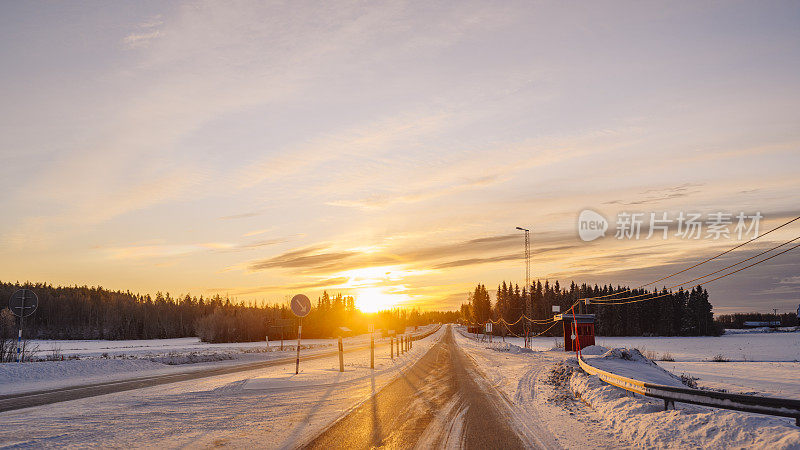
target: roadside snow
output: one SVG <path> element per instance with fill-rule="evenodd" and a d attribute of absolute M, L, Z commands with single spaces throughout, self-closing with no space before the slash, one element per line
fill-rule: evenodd
<path fill-rule="evenodd" d="M 509 422 L 514 423 L 519 433 L 535 437 L 530 441 L 544 440 L 548 437 L 539 437 L 536 429 L 550 435 L 550 442 L 545 442 L 541 447 L 550 448 L 609 448 L 630 447 L 631 443 L 619 438 L 613 430 L 609 430 L 599 424 L 599 420 L 591 418 L 592 409 L 573 398 L 570 393 L 557 389 L 551 379 L 551 369 L 571 355 L 562 351 L 536 350 L 513 351 L 520 346 L 510 343 L 496 342 L 492 344 L 477 341 L 461 327 L 454 327 L 457 344 L 471 357 L 483 374 L 506 399 L 510 405 Z"/>
<path fill-rule="evenodd" d="M 635 379 L 641 381 L 657 384 L 678 387 L 685 387 L 678 377 L 666 371 L 651 361 L 646 358 L 636 349 L 612 349 L 599 356 L 594 357 L 592 356 L 584 355 L 584 361 L 588 364 L 599 369 L 618 375 Z"/>
<path fill-rule="evenodd" d="M 754 448 L 793 449 L 800 448 L 800 430 L 793 424 L 794 420 L 703 407 L 679 403 L 676 410 L 664 411 L 663 400 L 641 397 L 607 384 L 579 369 L 573 357 L 566 362 L 572 370 L 569 386 L 574 395 L 592 407 L 599 415 L 605 425 L 619 431 L 627 440 L 643 447 L 676 448 L 702 447 L 707 448 Z M 622 349 L 614 349 L 602 357 L 587 360 L 588 364 L 602 368 L 616 374 L 661 384 L 681 385 L 674 377 L 634 351 L 629 351 L 633 358 L 624 358 Z"/>
<path fill-rule="evenodd" d="M 800 382 L 797 375 L 800 371 L 800 332 L 790 332 L 788 328 L 780 332 L 773 332 L 768 329 L 731 330 L 719 337 L 596 337 L 596 346 L 607 348 L 636 348 L 644 355 L 675 374 L 695 378 L 699 387 L 704 388 L 722 389 L 736 393 L 748 393 L 800 399 Z M 552 349 L 564 342 L 562 337 L 536 337 L 532 343 L 533 349 L 542 351 Z M 506 337 L 504 346 L 523 346 L 521 338 Z M 582 354 L 589 355 L 596 350 L 587 347 Z M 502 343 L 503 339 L 494 338 Z"/>
<path fill-rule="evenodd" d="M 77 356 L 81 359 L 66 359 L 62 361 L 42 361 L 0 364 L 0 395 L 60 388 L 71 386 L 124 380 L 134 378 L 205 370 L 211 368 L 288 358 L 292 358 L 296 350 L 296 341 L 284 341 L 284 351 L 279 351 L 280 342 L 270 342 L 269 348 L 262 342 L 213 344 L 203 343 L 197 338 L 132 341 L 36 341 L 44 353 L 53 348 L 59 348 L 65 355 Z M 303 356 L 334 351 L 334 339 L 302 339 L 301 346 Z M 369 334 L 344 338 L 344 349 L 366 345 L 369 341 Z M 388 339 L 375 338 L 376 346 L 388 347 Z M 423 333 L 428 327 L 421 327 L 416 333 Z"/>
<path fill-rule="evenodd" d="M 606 347 L 605 347 L 597 345 L 591 345 L 593 346 L 588 346 L 583 348 L 580 352 L 584 355 L 602 355 L 609 351 Z"/>
<path fill-rule="evenodd" d="M 677 375 L 682 375 L 694 377 L 700 387 L 736 393 L 746 393 L 796 399 L 800 400 L 800 363 L 796 362 L 669 362 L 659 361 L 658 365 Z"/>
<path fill-rule="evenodd" d="M 345 354 L 345 375 L 338 373 L 338 355 L 301 362 L 299 383 L 289 386 L 268 386 L 264 389 L 245 389 L 248 382 L 257 379 L 287 379 L 295 373 L 293 363 L 121 392 L 38 407 L 0 413 L 0 447 L 65 447 L 206 448 L 218 446 L 272 448 L 291 448 L 300 447 L 340 417 L 373 395 L 424 354 L 441 336 L 445 327 L 437 333 L 415 343 L 412 350 L 391 361 L 387 344 L 376 346 L 374 373 L 369 368 L 370 350 L 366 348 Z M 303 375 L 309 375 L 308 380 L 316 379 L 316 383 L 302 382 Z M 347 382 L 335 382 L 349 376 Z"/>
<path fill-rule="evenodd" d="M 604 383 L 597 378 L 583 373 L 572 354 L 561 351 L 539 351 L 515 354 L 505 350 L 516 344 L 513 339 L 506 343 L 492 344 L 477 342 L 464 333 L 457 335 L 458 341 L 470 354 L 488 377 L 512 402 L 514 408 L 524 414 L 511 414 L 515 420 L 525 422 L 531 427 L 543 425 L 551 432 L 561 446 L 568 448 L 605 447 L 706 448 L 755 448 L 800 449 L 800 429 L 794 425 L 794 419 L 774 417 L 723 410 L 679 403 L 676 410 L 664 411 L 664 401 L 639 396 Z M 613 349 L 600 355 L 584 355 L 587 362 L 614 373 L 661 384 L 680 386 L 680 380 L 675 375 L 667 372 L 649 360 L 636 350 Z M 621 341 L 638 343 L 647 342 L 662 351 L 674 351 L 668 345 L 684 340 L 678 354 L 700 359 L 706 354 L 714 355 L 721 346 L 746 345 L 744 340 L 721 338 L 613 338 Z M 749 334 L 756 339 L 755 345 L 764 349 L 763 358 L 770 359 L 790 356 L 786 349 L 773 349 L 765 335 Z M 552 347 L 553 338 L 533 342 L 537 348 Z M 769 333 L 782 342 L 780 335 L 795 335 L 790 339 L 796 339 L 797 333 Z M 788 378 L 787 383 L 800 384 L 795 375 Z M 598 342 L 607 345 L 611 338 L 598 338 Z M 599 353 L 601 348 L 592 348 L 590 353 Z M 661 344 L 660 339 L 669 343 Z"/>

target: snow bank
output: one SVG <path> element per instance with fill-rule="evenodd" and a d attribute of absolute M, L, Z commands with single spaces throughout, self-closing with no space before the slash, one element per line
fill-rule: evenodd
<path fill-rule="evenodd" d="M 593 346 L 588 346 L 581 349 L 581 354 L 589 356 L 594 355 L 602 355 L 609 351 L 606 347 L 595 345 L 591 345 Z"/>
<path fill-rule="evenodd" d="M 151 358 L 150 359 L 151 361 L 169 365 L 195 364 L 197 363 L 230 360 L 234 359 L 234 356 L 229 354 L 213 353 L 206 353 L 192 352 L 187 354 L 183 353 L 177 353 Z"/>
<path fill-rule="evenodd" d="M 663 400 L 641 397 L 602 382 L 595 376 L 589 376 L 577 368 L 577 361 L 573 358 L 565 363 L 572 367 L 573 371 L 569 386 L 574 395 L 582 400 L 600 414 L 605 425 L 619 431 L 623 437 L 638 446 L 684 448 L 690 447 L 721 448 L 739 447 L 785 449 L 800 449 L 800 429 L 793 425 L 793 420 L 690 405 L 680 404 L 677 410 L 663 411 Z M 654 383 L 681 386 L 680 380 L 657 366 L 634 349 L 612 349 L 602 356 L 588 359 L 588 364 L 616 374 Z"/>
<path fill-rule="evenodd" d="M 46 380 L 56 380 L 73 378 L 82 379 L 98 376 L 105 376 L 115 373 L 121 373 L 138 372 L 164 368 L 164 364 L 144 359 L 96 359 L 94 360 L 74 360 L 22 363 L 8 363 L 0 364 L 0 379 L 4 380 L 4 387 L 13 387 L 12 384 L 24 384 Z M 0 389 L 4 394 L 7 389 Z"/>
<path fill-rule="evenodd" d="M 641 381 L 677 387 L 685 387 L 679 378 L 655 364 L 644 356 L 636 349 L 615 348 L 605 352 L 602 356 L 596 357 L 585 357 L 584 361 L 588 364 L 599 369 L 618 375 L 635 379 Z"/>

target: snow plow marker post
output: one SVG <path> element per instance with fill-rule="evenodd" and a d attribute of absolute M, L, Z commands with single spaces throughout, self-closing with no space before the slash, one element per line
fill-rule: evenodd
<path fill-rule="evenodd" d="M 675 402 L 680 402 L 733 410 L 777 416 L 794 417 L 796 425 L 800 427 L 800 400 L 727 393 L 669 386 L 644 382 L 614 374 L 594 367 L 586 363 L 579 355 L 578 360 L 580 366 L 586 373 L 598 376 L 602 381 L 634 393 L 664 400 L 665 404 L 665 410 L 675 407 Z"/>

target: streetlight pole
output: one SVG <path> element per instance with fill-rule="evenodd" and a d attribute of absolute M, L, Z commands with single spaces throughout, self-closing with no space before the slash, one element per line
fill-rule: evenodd
<path fill-rule="evenodd" d="M 516 229 L 524 232 L 525 242 L 525 249 L 524 254 L 526 265 L 525 288 L 523 292 L 525 292 L 525 315 L 530 318 L 532 316 L 531 310 L 530 275 L 530 230 L 518 226 Z M 528 348 L 529 344 L 530 324 L 528 320 L 524 320 L 525 343 L 525 347 Z"/>

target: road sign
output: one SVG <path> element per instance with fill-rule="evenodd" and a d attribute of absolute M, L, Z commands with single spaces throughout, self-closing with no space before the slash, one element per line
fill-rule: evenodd
<path fill-rule="evenodd" d="M 12 294 L 9 303 L 9 307 L 13 314 L 19 317 L 26 317 L 31 315 L 36 309 L 38 305 L 38 298 L 34 292 L 28 289 L 19 289 Z"/>
<path fill-rule="evenodd" d="M 374 326 L 373 324 L 369 324 L 368 327 L 368 331 L 369 333 L 373 333 L 374 331 Z"/>
<path fill-rule="evenodd" d="M 552 312 L 556 312 L 556 313 L 560 312 L 560 306 L 558 305 L 553 305 L 552 308 Z"/>
<path fill-rule="evenodd" d="M 294 296 L 291 300 L 290 306 L 292 311 L 296 316 L 300 317 L 304 317 L 310 313 L 311 307 L 311 303 L 308 297 L 302 294 L 299 294 Z"/>
<path fill-rule="evenodd" d="M 485 329 L 487 333 L 491 333 L 492 331 L 492 324 L 493 323 L 489 322 L 485 324 Z"/>

